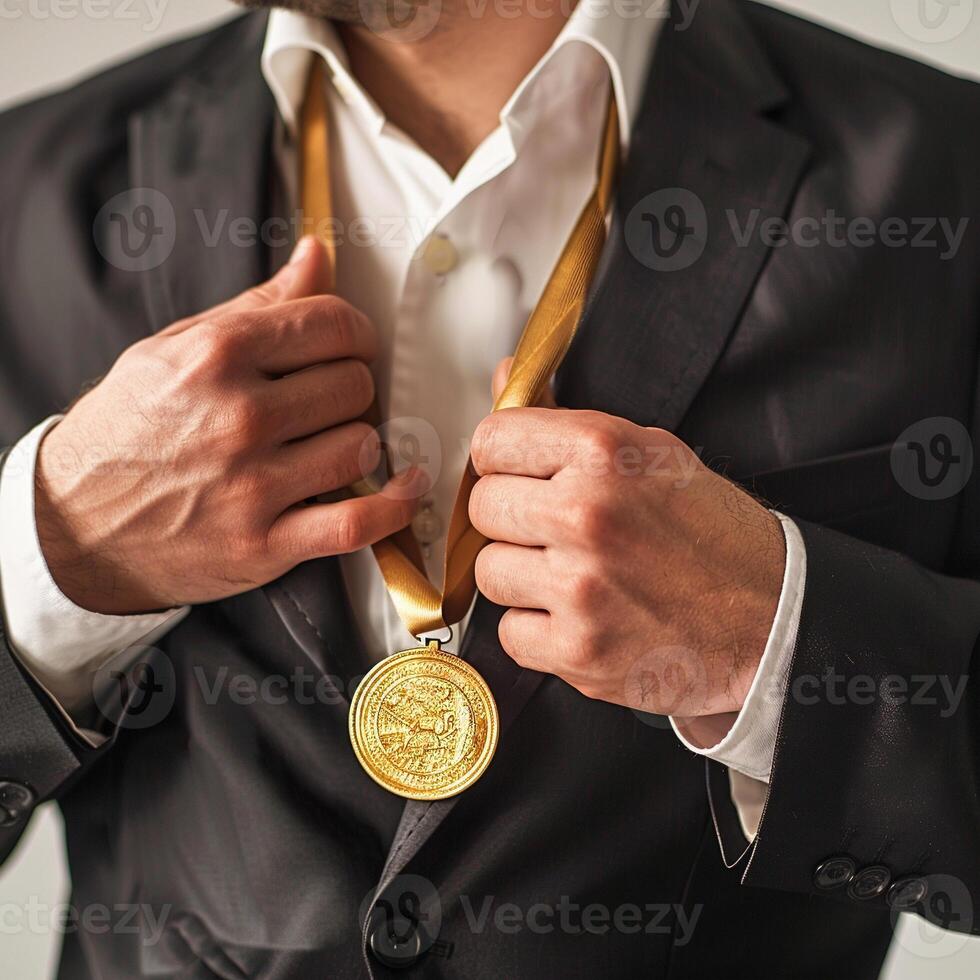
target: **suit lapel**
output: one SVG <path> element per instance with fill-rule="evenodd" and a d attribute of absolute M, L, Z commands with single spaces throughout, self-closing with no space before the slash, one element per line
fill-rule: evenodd
<path fill-rule="evenodd" d="M 675 428 L 722 351 L 765 261 L 768 252 L 757 237 L 741 246 L 733 234 L 731 220 L 741 229 L 755 208 L 757 221 L 786 212 L 808 154 L 807 143 L 764 118 L 762 113 L 786 101 L 786 92 L 734 5 L 714 0 L 685 32 L 665 26 L 632 137 L 629 158 L 620 181 L 611 231 L 583 319 L 557 380 L 558 401 L 562 406 L 600 409 L 644 424 Z M 479 597 L 460 653 L 490 682 L 501 713 L 501 737 L 519 715 L 544 677 L 519 668 L 501 651 L 495 630 L 502 610 Z M 635 232 L 651 226 L 637 219 L 656 192 L 679 188 L 687 192 L 667 201 L 702 202 L 704 221 L 692 211 L 687 221 L 695 227 L 697 257 L 685 268 L 658 271 L 661 259 Z M 429 803 L 407 803 L 376 893 L 380 896 L 463 797 Z"/>
<path fill-rule="evenodd" d="M 170 257 L 141 277 L 148 320 L 153 331 L 229 298 L 267 278 L 289 252 L 289 225 L 277 221 L 289 212 L 273 161 L 273 140 L 277 121 L 273 99 L 260 70 L 260 55 L 267 17 L 251 14 L 220 35 L 220 49 L 211 51 L 204 68 L 186 76 L 149 108 L 130 119 L 131 186 L 160 192 L 173 208 L 175 239 Z M 324 672 L 350 678 L 360 662 L 357 639 L 336 559 L 300 565 L 281 579 L 250 596 L 250 600 L 270 605 L 282 623 L 287 638 Z M 342 705 L 348 693 L 340 685 L 332 693 Z"/>
<path fill-rule="evenodd" d="M 173 208 L 174 246 L 168 257 L 141 277 L 147 312 L 154 332 L 184 316 L 198 312 L 232 296 L 266 277 L 268 269 L 268 250 L 259 231 L 268 215 L 271 180 L 271 138 L 275 106 L 260 71 L 259 58 L 266 17 L 246 17 L 218 36 L 217 50 L 209 50 L 206 66 L 185 75 L 148 108 L 130 119 L 131 176 L 133 188 L 149 188 L 161 194 Z"/>
<path fill-rule="evenodd" d="M 808 155 L 808 143 L 763 116 L 786 99 L 786 93 L 733 4 L 715 2 L 704 8 L 686 33 L 665 28 L 618 192 L 606 268 L 557 380 L 560 405 L 599 409 L 643 425 L 676 428 L 722 352 L 767 258 L 768 250 L 758 233 L 740 241 L 739 231 L 786 213 Z M 672 255 L 673 237 L 667 230 L 672 205 L 674 220 L 688 229 L 682 248 Z"/>

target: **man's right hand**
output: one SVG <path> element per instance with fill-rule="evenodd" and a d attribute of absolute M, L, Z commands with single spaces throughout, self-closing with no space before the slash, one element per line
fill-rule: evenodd
<path fill-rule="evenodd" d="M 366 364 L 376 355 L 376 334 L 367 318 L 337 297 L 326 295 L 326 255 L 314 238 L 302 240 L 290 262 L 273 279 L 213 309 L 178 322 L 126 349 L 103 380 L 78 401 L 42 441 L 37 463 L 35 513 L 43 553 L 57 585 L 76 605 L 100 613 L 125 614 L 217 600 L 270 582 L 301 561 L 360 549 L 408 524 L 425 489 L 425 475 L 413 470 L 376 495 L 327 503 L 305 503 L 316 496 L 345 487 L 374 469 L 381 454 L 375 430 L 359 419 L 373 401 L 373 381 Z"/>

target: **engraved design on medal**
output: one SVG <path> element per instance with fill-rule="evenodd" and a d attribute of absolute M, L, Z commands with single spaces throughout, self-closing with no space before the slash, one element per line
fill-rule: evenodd
<path fill-rule="evenodd" d="M 381 702 L 378 723 L 378 734 L 387 757 L 396 768 L 404 772 L 422 775 L 435 775 L 446 771 L 463 756 L 467 742 L 472 740 L 469 730 L 471 713 L 463 691 L 455 685 L 435 679 L 421 678 L 400 684 L 389 690 Z"/>
<path fill-rule="evenodd" d="M 397 653 L 374 667 L 359 687 L 352 702 L 350 720 L 351 736 L 357 757 L 369 775 L 392 792 L 415 799 L 437 799 L 454 795 L 473 784 L 487 767 L 497 743 L 498 723 L 496 706 L 485 682 L 469 664 L 432 646 Z"/>

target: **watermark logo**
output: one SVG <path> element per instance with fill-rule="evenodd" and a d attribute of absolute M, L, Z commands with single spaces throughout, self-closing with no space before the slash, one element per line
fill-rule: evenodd
<path fill-rule="evenodd" d="M 624 230 L 627 246 L 632 256 L 648 268 L 662 272 L 672 272 L 688 268 L 700 258 L 707 243 L 708 223 L 706 211 L 699 197 L 687 189 L 674 187 L 662 189 L 645 196 L 631 208 L 627 216 Z"/>
<path fill-rule="evenodd" d="M 388 41 L 410 43 L 419 41 L 429 35 L 436 28 L 442 12 L 442 0 L 384 0 L 382 5 L 375 0 L 357 0 L 363 23 L 374 33 Z"/>
<path fill-rule="evenodd" d="M 890 459 L 892 472 L 899 485 L 910 495 L 923 500 L 940 500 L 949 498 L 961 492 L 969 481 L 973 466 L 973 449 L 969 431 L 958 420 L 948 417 L 932 417 L 918 421 L 906 429 L 892 447 Z"/>
<path fill-rule="evenodd" d="M 176 218 L 172 204 L 166 196 L 155 189 L 143 187 L 130 189 L 112 197 L 97 213 L 93 227 L 93 236 L 96 247 L 105 260 L 118 269 L 129 272 L 142 272 L 157 268 L 169 258 L 176 242 Z"/>
<path fill-rule="evenodd" d="M 919 959 L 936 960 L 956 955 L 970 942 L 974 919 L 974 911 L 971 893 L 962 880 L 949 874 L 922 875 L 927 891 L 925 897 L 915 908 L 916 915 L 905 915 L 901 924 L 895 931 L 895 941 L 905 952 Z M 896 911 L 892 918 L 899 917 Z"/>
<path fill-rule="evenodd" d="M 425 419 L 408 415 L 387 420 L 376 429 L 383 451 L 382 467 L 375 476 L 376 482 L 381 483 L 391 475 L 401 473 L 410 467 L 422 470 L 429 479 L 430 485 L 434 485 L 440 475 L 443 459 L 441 439 L 434 426 Z M 412 485 L 399 483 L 395 478 L 385 489 L 385 493 L 394 499 L 405 499 L 416 495 Z M 361 450 L 359 457 L 360 472 L 366 475 L 372 472 L 370 464 L 373 441 L 366 441 Z"/>
<path fill-rule="evenodd" d="M 914 40 L 925 43 L 940 43 L 952 40 L 961 35 L 971 24 L 974 14 L 974 0 L 891 0 L 890 7 L 893 20 L 902 32 Z"/>
<path fill-rule="evenodd" d="M 372 951 L 377 958 L 393 969 L 412 965 L 420 955 L 432 949 L 436 943 L 442 921 L 442 908 L 439 893 L 431 881 L 419 875 L 406 874 L 397 876 L 376 899 L 373 891 L 368 893 L 360 905 L 358 923 L 365 922 Z"/>
<path fill-rule="evenodd" d="M 670 729 L 669 716 L 674 714 L 687 715 L 695 714 L 706 702 L 708 687 L 708 678 L 703 658 L 697 656 L 693 650 L 679 646 L 666 646 L 648 650 L 632 664 L 625 678 L 624 691 L 624 702 L 631 706 L 634 714 L 642 723 L 655 728 Z"/>
<path fill-rule="evenodd" d="M 172 661 L 161 651 L 153 646 L 129 648 L 110 660 L 97 671 L 93 679 L 93 693 L 95 704 L 106 719 L 122 729 L 137 730 L 147 729 L 159 723 L 171 712 L 176 698 L 176 677 Z"/>

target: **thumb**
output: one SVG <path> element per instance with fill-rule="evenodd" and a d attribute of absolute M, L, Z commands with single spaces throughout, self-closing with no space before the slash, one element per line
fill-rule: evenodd
<path fill-rule="evenodd" d="M 160 331 L 161 335 L 175 335 L 205 320 L 221 315 L 245 312 L 296 299 L 328 292 L 331 286 L 332 271 L 325 247 L 314 235 L 307 235 L 300 239 L 293 251 L 287 264 L 283 266 L 269 279 L 224 302 L 202 312 L 180 320 Z"/>
<path fill-rule="evenodd" d="M 505 385 L 510 373 L 514 358 L 510 356 L 502 359 L 498 364 L 494 372 L 492 382 L 492 396 L 495 402 L 504 389 Z M 535 405 L 542 408 L 557 409 L 558 407 L 554 397 L 550 383 L 549 383 L 539 397 Z"/>

